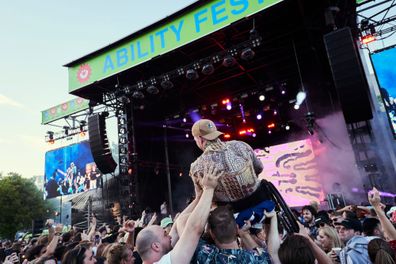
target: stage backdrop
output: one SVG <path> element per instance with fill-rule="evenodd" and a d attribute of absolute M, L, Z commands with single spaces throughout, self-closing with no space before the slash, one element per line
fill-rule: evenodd
<path fill-rule="evenodd" d="M 310 201 L 323 201 L 324 195 L 315 161 L 315 157 L 312 146 L 311 141 L 307 139 L 305 140 L 297 141 L 255 150 L 256 155 L 260 158 L 264 166 L 264 170 L 258 177 L 272 182 L 282 195 L 286 202 L 290 206 L 303 206 L 309 204 Z"/>
<path fill-rule="evenodd" d="M 45 157 L 44 187 L 46 198 L 52 198 L 57 196 L 78 193 L 99 187 L 101 180 L 101 173 L 97 168 L 92 156 L 88 141 L 82 141 L 82 142 L 46 152 Z"/>
<path fill-rule="evenodd" d="M 396 137 L 396 66 L 396 47 L 395 46 L 380 50 L 374 53 L 370 54 L 371 59 L 376 76 L 379 86 L 382 99 L 384 103 L 390 124 L 394 137 Z"/>

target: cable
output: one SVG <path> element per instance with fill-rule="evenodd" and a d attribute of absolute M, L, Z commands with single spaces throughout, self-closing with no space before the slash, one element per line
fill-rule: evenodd
<path fill-rule="evenodd" d="M 396 0 L 393 0 L 389 8 L 388 8 L 380 22 L 383 22 L 390 9 L 391 9 L 395 1 Z M 384 24 L 383 25 L 382 24 L 380 28 L 379 31 L 383 28 Z"/>

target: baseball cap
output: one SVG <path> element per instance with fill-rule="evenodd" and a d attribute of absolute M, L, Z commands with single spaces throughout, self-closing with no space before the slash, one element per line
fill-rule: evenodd
<path fill-rule="evenodd" d="M 213 140 L 217 138 L 224 133 L 218 131 L 213 121 L 206 119 L 202 119 L 196 122 L 195 122 L 193 126 L 192 127 L 192 135 L 195 136 L 200 136 L 205 139 L 208 140 Z"/>
<path fill-rule="evenodd" d="M 160 223 L 160 226 L 163 228 L 165 228 L 169 225 L 174 223 L 173 222 L 171 218 L 170 217 L 166 217 L 162 219 Z"/>
<path fill-rule="evenodd" d="M 358 231 L 362 232 L 362 225 L 360 221 L 356 219 L 346 219 L 342 221 L 341 224 L 343 226 L 347 229 L 353 229 L 354 231 Z"/>

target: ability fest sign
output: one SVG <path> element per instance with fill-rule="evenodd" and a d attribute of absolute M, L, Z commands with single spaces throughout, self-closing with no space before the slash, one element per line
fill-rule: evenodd
<path fill-rule="evenodd" d="M 265 9 L 282 1 L 283 0 L 212 0 L 186 13 L 181 15 L 174 20 L 141 34 L 132 35 L 130 40 L 120 44 L 96 56 L 76 65 L 69 64 L 69 92 L 75 91 L 94 82 L 113 75 L 129 68 L 133 67 L 160 55 L 175 49 L 225 27 L 238 20 L 256 13 Z"/>

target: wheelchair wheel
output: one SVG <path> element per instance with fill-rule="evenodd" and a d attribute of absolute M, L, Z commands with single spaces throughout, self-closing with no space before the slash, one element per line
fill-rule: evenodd
<path fill-rule="evenodd" d="M 272 196 L 272 200 L 273 200 L 275 204 L 278 217 L 281 223 L 287 232 L 288 233 L 290 234 L 299 232 L 299 227 L 297 223 L 297 221 L 298 221 L 293 213 L 288 206 L 279 192 L 271 182 L 264 180 L 266 186 L 269 194 Z"/>

